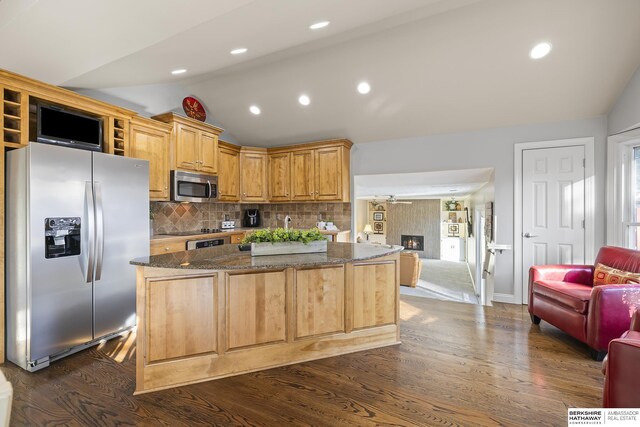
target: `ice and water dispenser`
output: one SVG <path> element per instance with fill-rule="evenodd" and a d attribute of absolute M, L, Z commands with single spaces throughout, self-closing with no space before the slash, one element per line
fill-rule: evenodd
<path fill-rule="evenodd" d="M 54 218 L 45 218 L 45 258 L 55 258 L 68 256 L 79 255 L 81 251 L 81 217 L 56 217 Z"/>

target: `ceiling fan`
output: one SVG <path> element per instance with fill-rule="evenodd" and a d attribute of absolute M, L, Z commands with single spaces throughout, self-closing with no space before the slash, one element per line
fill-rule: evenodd
<path fill-rule="evenodd" d="M 412 202 L 410 201 L 398 201 L 395 195 L 388 195 L 386 201 L 387 203 L 394 204 L 412 204 Z M 386 196 L 374 196 L 377 198 L 381 198 Z"/>

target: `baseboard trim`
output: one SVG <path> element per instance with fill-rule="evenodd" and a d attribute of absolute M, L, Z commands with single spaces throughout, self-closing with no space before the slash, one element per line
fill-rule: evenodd
<path fill-rule="evenodd" d="M 493 302 L 507 303 L 512 304 L 519 304 L 517 303 L 515 295 L 511 294 L 498 293 L 494 293 L 492 299 Z"/>

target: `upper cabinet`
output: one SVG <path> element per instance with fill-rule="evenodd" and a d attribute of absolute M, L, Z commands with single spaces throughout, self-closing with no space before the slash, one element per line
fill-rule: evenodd
<path fill-rule="evenodd" d="M 218 196 L 220 201 L 236 202 L 240 201 L 240 147 L 228 143 L 224 141 L 219 141 L 218 162 Z"/>
<path fill-rule="evenodd" d="M 170 125 L 153 120 L 139 117 L 135 117 L 131 120 L 129 137 L 130 145 L 130 156 L 137 158 L 144 159 L 149 161 L 149 188 L 150 200 L 169 200 L 169 177 L 170 173 L 169 168 L 169 141 L 172 128 Z"/>
<path fill-rule="evenodd" d="M 309 149 L 298 150 L 291 153 L 291 201 L 313 201 L 315 197 L 315 176 L 314 169 L 315 165 L 314 158 L 314 150 Z"/>
<path fill-rule="evenodd" d="M 268 202 L 267 179 L 267 162 L 268 164 L 267 150 L 262 148 L 242 147 L 240 154 L 240 187 L 241 191 L 240 198 L 242 202 Z"/>
<path fill-rule="evenodd" d="M 291 180 L 291 153 L 287 152 L 281 153 L 269 154 L 268 159 L 268 163 L 269 171 L 268 175 L 269 201 L 287 201 L 291 200 L 290 194 Z"/>
<path fill-rule="evenodd" d="M 337 139 L 293 146 L 268 149 L 270 162 L 269 169 L 269 197 L 270 201 L 341 201 L 346 202 L 350 200 L 350 149 L 352 145 L 351 141 L 344 139 Z"/>
<path fill-rule="evenodd" d="M 178 115 L 174 113 L 165 113 L 152 118 L 172 125 L 172 130 L 170 146 L 170 168 L 173 170 L 180 170 L 213 174 L 218 174 L 218 136 L 223 130 L 214 126 L 192 119 Z"/>
<path fill-rule="evenodd" d="M 321 148 L 314 150 L 315 162 L 315 200 L 322 201 L 330 201 L 343 200 L 345 195 L 347 201 L 349 198 L 348 190 L 349 188 L 347 182 L 346 189 L 343 180 L 344 168 L 342 156 L 344 150 L 342 146 L 336 146 Z"/>

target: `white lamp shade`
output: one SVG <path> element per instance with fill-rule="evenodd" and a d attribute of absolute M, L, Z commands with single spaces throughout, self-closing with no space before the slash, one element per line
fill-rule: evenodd
<path fill-rule="evenodd" d="M 365 234 L 369 234 L 373 232 L 372 227 L 370 224 L 366 224 L 363 231 Z"/>

